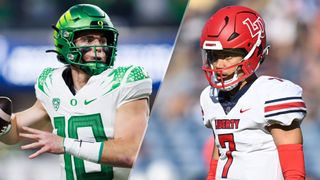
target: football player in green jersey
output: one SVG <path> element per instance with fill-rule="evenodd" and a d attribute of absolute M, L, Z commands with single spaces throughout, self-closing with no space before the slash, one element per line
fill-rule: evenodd
<path fill-rule="evenodd" d="M 117 48 L 118 33 L 107 14 L 97 6 L 86 4 L 80 4 L 72 7 L 63 14 L 54 27 L 54 41 L 56 50 L 50 50 L 57 53 L 58 60 L 67 65 L 60 68 L 45 68 L 39 77 L 35 86 L 37 100 L 33 106 L 25 111 L 14 114 L 11 118 L 10 126 L 1 127 L 3 131 L 0 140 L 7 144 L 16 144 L 22 137 L 33 141 L 29 144 L 23 145 L 21 149 L 37 149 L 29 158 L 35 158 L 44 153 L 61 154 L 62 179 L 72 180 L 77 179 L 127 179 L 130 170 L 135 160 L 146 126 L 149 115 L 148 99 L 152 89 L 152 83 L 151 79 L 142 67 L 136 66 L 119 67 L 115 68 L 114 64 Z"/>

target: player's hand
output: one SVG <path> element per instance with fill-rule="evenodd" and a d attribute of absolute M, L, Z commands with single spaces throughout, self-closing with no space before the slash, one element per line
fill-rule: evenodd
<path fill-rule="evenodd" d="M 52 133 L 35 129 L 27 127 L 22 127 L 22 129 L 27 133 L 19 133 L 19 136 L 30 140 L 31 140 L 35 141 L 31 143 L 26 145 L 21 146 L 21 149 L 24 150 L 34 149 L 38 149 L 37 151 L 29 156 L 30 160 L 44 153 L 61 154 L 65 153 L 64 152 L 63 142 L 63 138 Z"/>
<path fill-rule="evenodd" d="M 10 131 L 11 127 L 11 121 L 12 107 L 12 103 L 10 99 L 8 97 L 0 96 L 0 136 L 4 134 L 5 134 Z"/>

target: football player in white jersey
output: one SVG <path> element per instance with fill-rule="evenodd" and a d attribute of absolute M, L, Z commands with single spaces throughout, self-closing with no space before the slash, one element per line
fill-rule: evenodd
<path fill-rule="evenodd" d="M 35 85 L 37 101 L 32 107 L 22 112 L 17 113 L 10 118 L 8 107 L 9 101 L 5 98 L 1 98 L 0 104 L 4 104 L 0 111 L 0 118 L 2 131 L 1 141 L 7 144 L 15 144 L 22 138 L 26 138 L 34 142 L 22 146 L 22 149 L 37 149 L 28 157 L 32 159 L 44 153 L 61 154 L 62 179 L 72 180 L 79 179 L 128 179 L 129 171 L 135 160 L 145 130 L 149 112 L 148 99 L 152 89 L 151 79 L 145 72 L 142 67 L 134 66 L 113 68 L 117 47 L 118 33 L 107 14 L 97 6 L 86 4 L 80 4 L 72 7 L 63 14 L 54 28 L 54 39 L 57 56 L 60 61 L 67 65 L 61 68 L 46 68 L 40 75 Z M 31 128 L 35 125 L 37 129 Z"/>
<path fill-rule="evenodd" d="M 264 60 L 269 48 L 266 43 L 266 35 L 264 21 L 258 13 L 251 9 L 240 6 L 228 6 L 219 10 L 210 17 L 203 28 L 200 44 L 202 51 L 203 64 L 202 68 L 210 85 L 201 92 L 200 102 L 203 113 L 203 118 L 205 126 L 212 129 L 215 137 L 215 145 L 207 179 L 258 180 L 304 179 L 305 177 L 302 135 L 300 125 L 306 114 L 306 107 L 302 97 L 302 89 L 297 85 L 287 80 L 269 76 L 257 76 L 255 72 Z"/>

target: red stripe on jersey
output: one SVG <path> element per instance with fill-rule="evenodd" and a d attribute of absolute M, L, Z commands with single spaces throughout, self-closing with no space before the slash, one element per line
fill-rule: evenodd
<path fill-rule="evenodd" d="M 284 109 L 291 108 L 306 108 L 305 103 L 303 102 L 289 102 L 291 103 L 286 103 L 275 105 L 267 106 L 263 109 L 265 109 L 265 112 L 269 112 L 271 111 Z"/>

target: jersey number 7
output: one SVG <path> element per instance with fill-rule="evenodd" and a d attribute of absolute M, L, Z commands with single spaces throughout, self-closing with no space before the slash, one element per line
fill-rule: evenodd
<path fill-rule="evenodd" d="M 233 161 L 233 159 L 232 152 L 236 150 L 236 146 L 234 141 L 234 137 L 232 133 L 230 134 L 219 134 L 218 136 L 219 142 L 222 148 L 227 148 L 226 145 L 227 142 L 229 145 L 229 149 L 226 153 L 226 156 L 228 159 L 225 165 L 224 166 L 222 173 L 222 178 L 227 178 L 229 169 Z"/>

